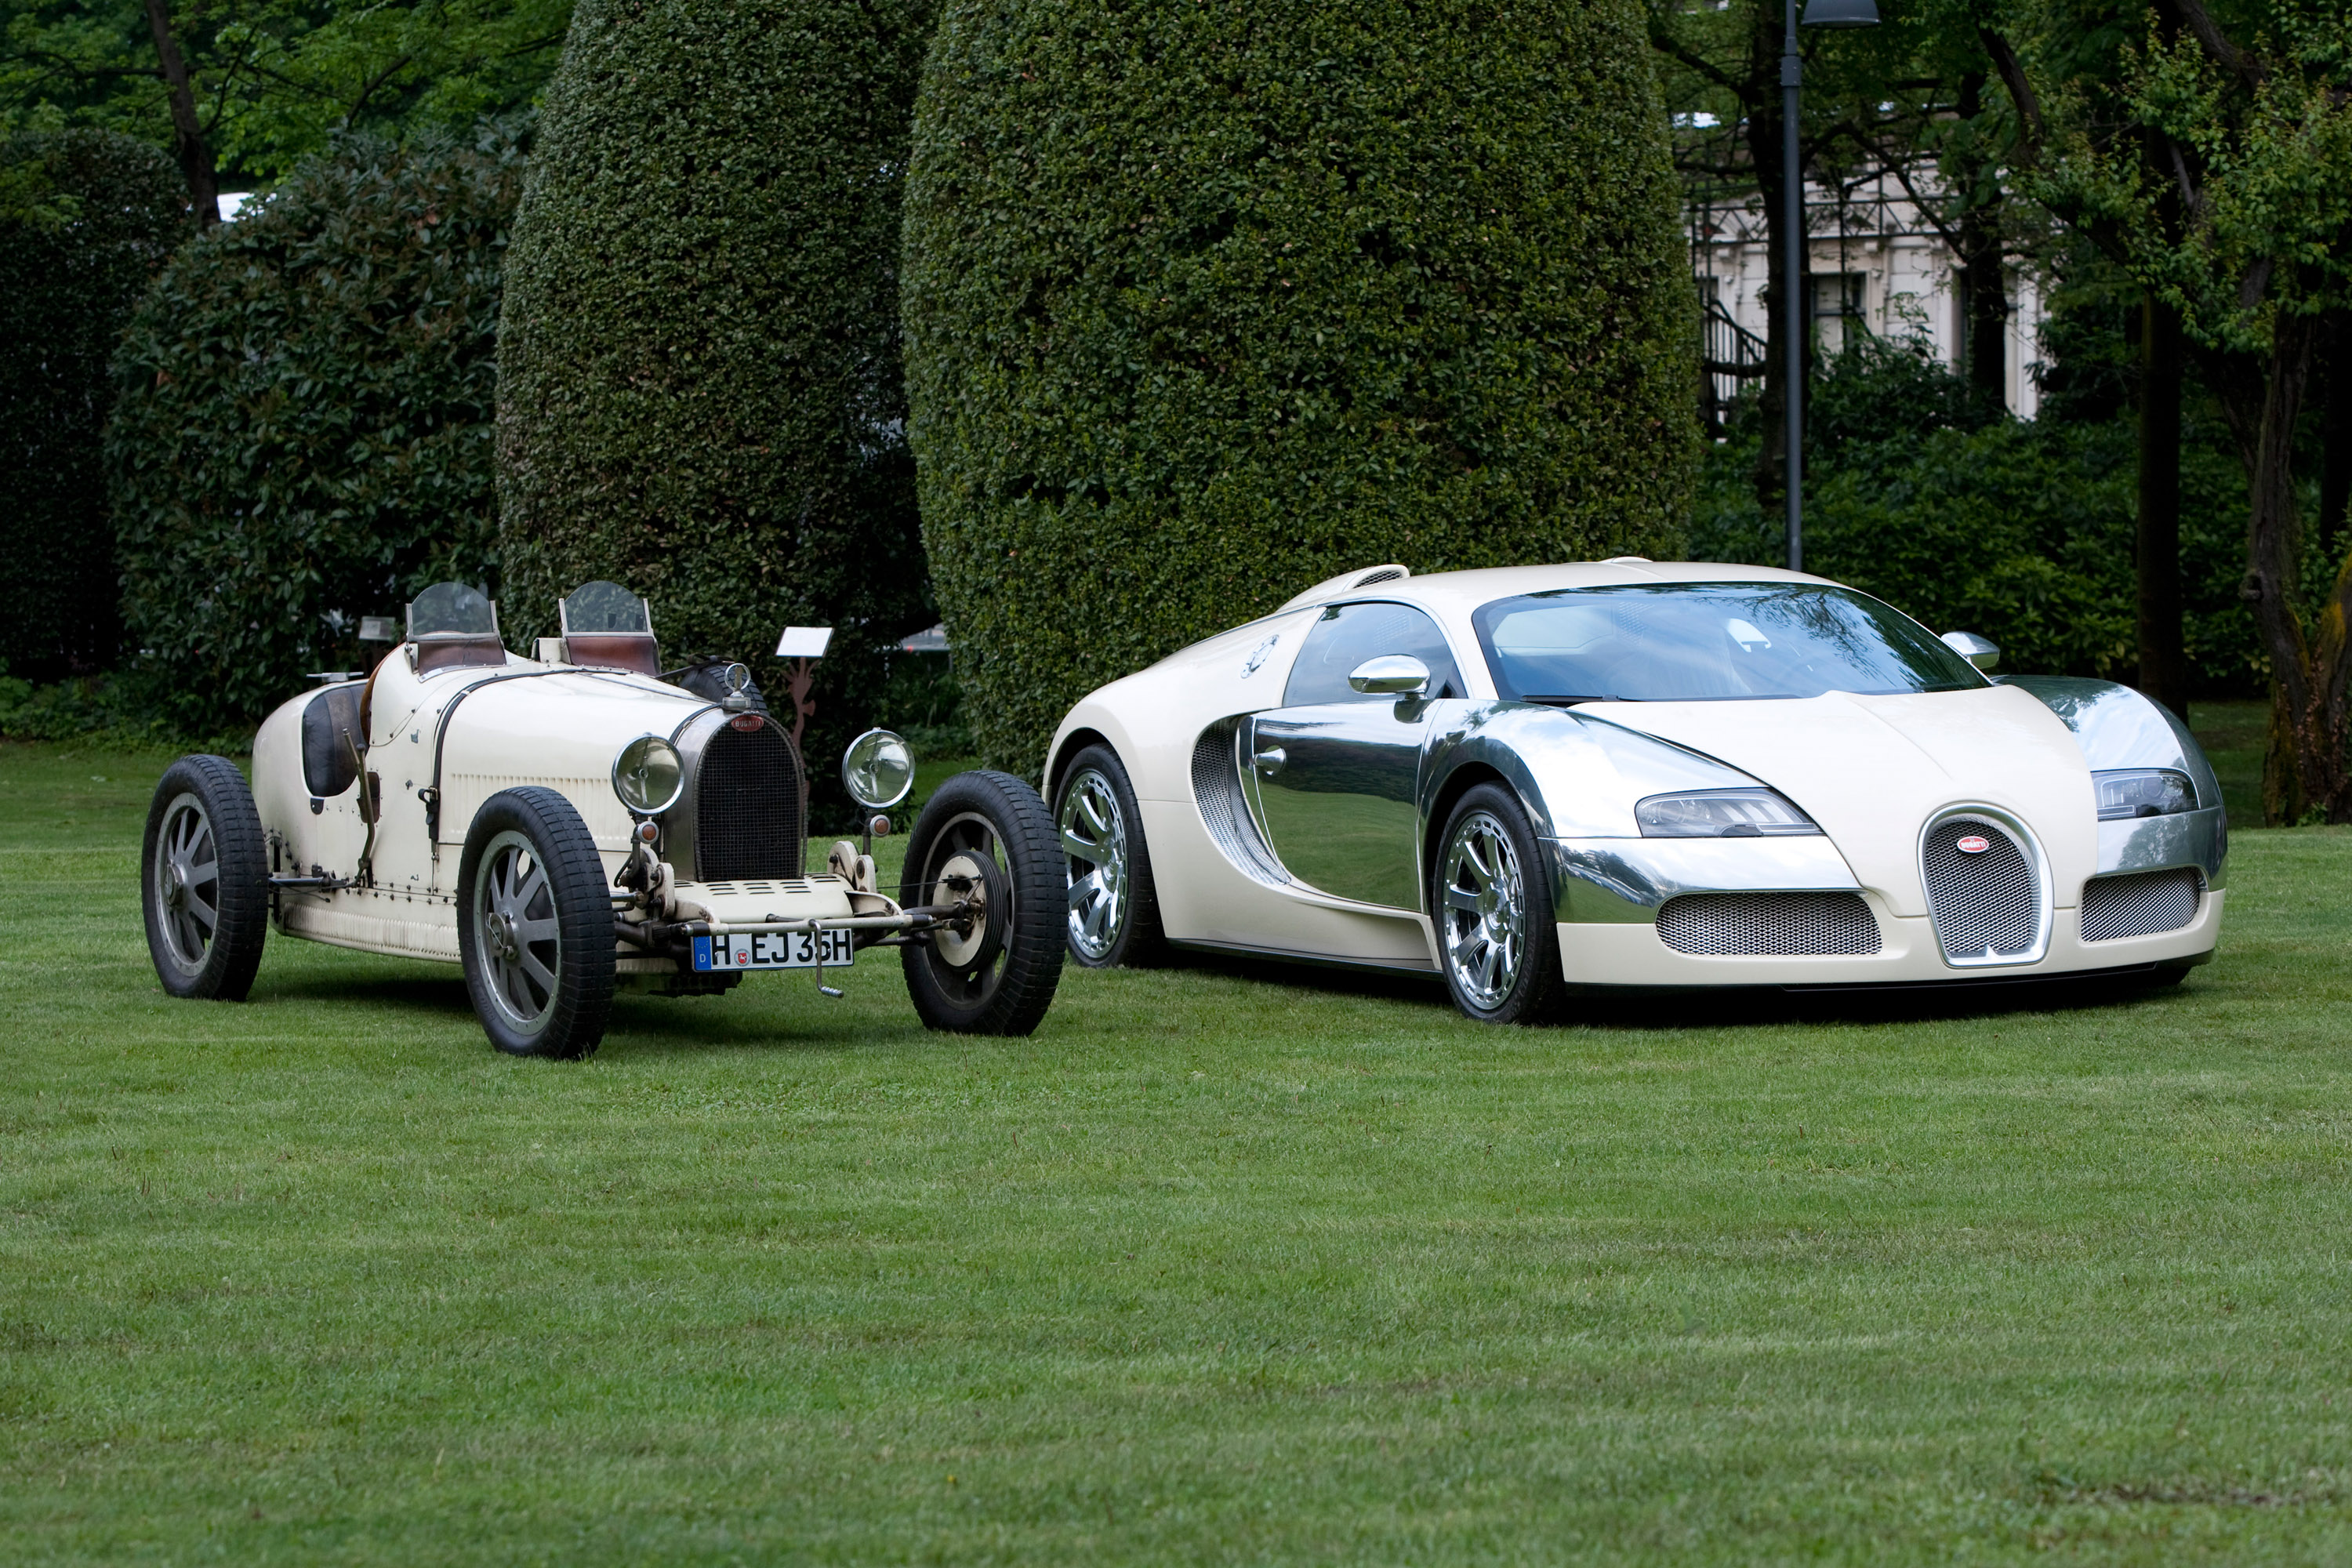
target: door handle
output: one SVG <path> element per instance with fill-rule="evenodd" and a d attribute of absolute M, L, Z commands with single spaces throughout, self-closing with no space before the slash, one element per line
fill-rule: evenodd
<path fill-rule="evenodd" d="M 1254 760 L 1256 769 L 1264 776 L 1270 777 L 1279 773 L 1286 762 L 1286 752 L 1281 748 L 1272 748 L 1255 752 Z"/>

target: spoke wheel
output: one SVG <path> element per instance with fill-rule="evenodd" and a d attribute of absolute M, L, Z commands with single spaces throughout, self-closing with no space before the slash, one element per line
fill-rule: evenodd
<path fill-rule="evenodd" d="M 1465 1015 L 1485 1022 L 1531 1022 L 1540 1016 L 1559 989 L 1556 936 L 1550 894 L 1532 831 L 1514 796 L 1497 785 L 1483 785 L 1468 793 L 1454 811 L 1444 835 L 1433 890 L 1433 913 L 1449 989 Z"/>
<path fill-rule="evenodd" d="M 1163 941 L 1140 812 L 1124 768 L 1108 747 L 1096 744 L 1078 752 L 1064 773 L 1055 816 L 1066 883 L 1066 938 L 1071 956 L 1083 966 L 1098 968 L 1146 963 L 1158 957 Z"/>
<path fill-rule="evenodd" d="M 954 1032 L 1003 1035 L 1031 1033 L 1044 1016 L 1057 985 L 1064 951 L 1065 875 L 1055 851 L 1055 824 L 1036 794 L 1018 779 L 996 772 L 959 774 L 935 791 L 910 836 L 901 902 L 910 905 L 970 904 L 968 915 L 904 949 L 909 995 L 928 1026 Z"/>
<path fill-rule="evenodd" d="M 510 1054 L 570 1058 L 586 1057 L 601 1043 L 614 991 L 615 936 L 603 867 L 586 826 L 569 800 L 556 791 L 536 786 L 501 792 L 484 804 L 468 832 L 458 877 L 459 944 L 469 992 L 486 1033 L 497 1047 Z"/>
<path fill-rule="evenodd" d="M 142 857 L 142 902 L 152 962 L 166 990 L 181 997 L 238 1000 L 248 993 L 267 936 L 268 898 L 265 840 L 249 790 L 235 765 L 217 756 L 190 756 L 177 761 L 160 783 L 151 808 Z"/>

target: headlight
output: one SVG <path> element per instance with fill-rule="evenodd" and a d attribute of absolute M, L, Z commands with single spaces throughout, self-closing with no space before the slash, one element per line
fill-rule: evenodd
<path fill-rule="evenodd" d="M 647 733 L 627 743 L 615 758 L 611 778 L 617 795 L 628 810 L 640 816 L 660 816 L 677 803 L 683 790 L 683 768 L 678 752 L 667 741 Z"/>
<path fill-rule="evenodd" d="M 2105 821 L 2171 815 L 2193 810 L 2198 806 L 2194 787 L 2186 774 L 2170 769 L 2095 771 L 2092 775 L 2096 797 L 2098 820 Z"/>
<path fill-rule="evenodd" d="M 1657 795 L 1642 799 L 1633 811 L 1643 837 L 1758 837 L 1820 835 L 1820 828 L 1790 802 L 1769 788 L 1747 788 Z"/>
<path fill-rule="evenodd" d="M 915 765 L 909 746 L 899 735 L 878 728 L 861 734 L 846 747 L 842 764 L 842 777 L 847 792 L 862 806 L 869 810 L 887 809 L 904 800 L 913 786 Z"/>

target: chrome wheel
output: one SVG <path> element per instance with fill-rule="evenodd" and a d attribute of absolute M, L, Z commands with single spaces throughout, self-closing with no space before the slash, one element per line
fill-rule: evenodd
<path fill-rule="evenodd" d="M 536 1034 L 547 1027 L 561 973 L 562 952 L 556 906 L 547 870 L 530 837 L 516 830 L 499 832 L 483 852 L 475 881 L 471 917 L 489 997 L 509 1028 L 523 1036 Z"/>
<path fill-rule="evenodd" d="M 1517 982 L 1527 949 L 1526 881 L 1505 826 L 1493 814 L 1480 809 L 1461 819 L 1448 840 L 1444 854 L 1439 922 L 1445 960 L 1457 994 L 1473 1007 L 1487 1013 L 1501 1008 Z"/>
<path fill-rule="evenodd" d="M 1129 863 L 1127 826 L 1110 780 L 1092 768 L 1076 774 L 1064 792 L 1058 823 L 1060 841 L 1067 864 L 1068 941 L 1082 958 L 1099 963 L 1116 945 L 1128 916 Z"/>
<path fill-rule="evenodd" d="M 194 793 L 180 794 L 166 809 L 153 865 L 155 905 L 161 913 L 159 927 L 172 963 L 191 976 L 202 971 L 218 930 L 219 847 L 209 814 Z"/>

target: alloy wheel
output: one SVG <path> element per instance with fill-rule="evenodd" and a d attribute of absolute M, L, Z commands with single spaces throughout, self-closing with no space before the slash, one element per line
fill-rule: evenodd
<path fill-rule="evenodd" d="M 1058 825 L 1060 840 L 1067 863 L 1069 942 L 1087 960 L 1099 962 L 1112 951 L 1121 932 L 1128 913 L 1129 862 L 1127 827 L 1110 781 L 1094 769 L 1086 769 L 1073 779 L 1063 795 Z"/>
<path fill-rule="evenodd" d="M 1526 951 L 1526 882 L 1505 826 L 1489 812 L 1479 810 L 1462 819 L 1448 841 L 1444 858 L 1440 924 L 1445 960 L 1459 994 L 1482 1012 L 1501 1008 L 1517 983 Z"/>
<path fill-rule="evenodd" d="M 218 929 L 219 849 L 210 817 L 199 798 L 192 793 L 179 795 L 166 810 L 155 861 L 157 907 L 162 910 L 161 928 L 173 962 L 192 975 L 202 969 Z"/>

